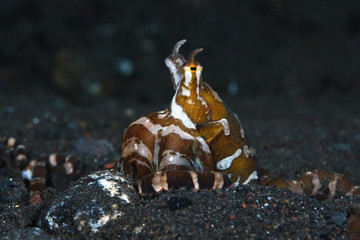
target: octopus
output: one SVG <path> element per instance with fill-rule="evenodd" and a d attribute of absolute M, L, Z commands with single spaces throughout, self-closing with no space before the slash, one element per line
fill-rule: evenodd
<path fill-rule="evenodd" d="M 333 198 L 337 193 L 345 195 L 360 194 L 360 188 L 339 174 L 325 170 L 315 170 L 306 172 L 296 180 L 286 180 L 266 174 L 259 175 L 259 166 L 255 150 L 251 145 L 244 127 L 239 120 L 238 116 L 227 107 L 219 96 L 202 78 L 203 67 L 195 59 L 195 55 L 199 53 L 204 49 L 196 49 L 191 52 L 187 60 L 178 52 L 186 40 L 181 40 L 175 44 L 170 56 L 165 59 L 165 63 L 170 72 L 175 93 L 167 109 L 151 113 L 131 123 L 124 133 L 122 141 L 122 157 L 116 164 L 136 182 L 140 194 L 147 195 L 178 188 L 190 188 L 196 191 L 203 189 L 218 189 L 247 184 L 257 184 L 287 188 L 298 193 L 309 193 L 313 195 L 326 195 Z"/>
<path fill-rule="evenodd" d="M 255 149 L 251 144 L 244 127 L 236 114 L 232 112 L 219 96 L 202 78 L 203 67 L 194 57 L 204 49 L 196 49 L 192 51 L 187 59 L 179 53 L 180 48 L 187 40 L 181 40 L 175 44 L 171 54 L 164 61 L 170 72 L 175 93 L 167 109 L 151 113 L 142 117 L 130 124 L 123 134 L 121 150 L 121 155 L 112 168 L 121 171 L 130 177 L 141 196 L 148 196 L 175 189 L 192 189 L 196 191 L 204 190 L 229 188 L 249 184 L 255 184 L 285 188 L 300 194 L 308 194 L 325 198 L 331 198 L 341 195 L 360 195 L 360 188 L 340 174 L 326 170 L 313 170 L 306 172 L 298 178 L 293 180 L 285 180 L 269 174 L 259 174 L 259 164 Z M 61 179 L 58 185 L 63 186 L 63 180 L 68 179 L 70 183 L 80 173 L 80 164 L 77 158 L 70 155 L 52 154 L 30 161 L 25 147 L 15 137 L 2 137 L 0 141 L 0 157 L 6 164 L 8 168 L 16 168 L 20 170 L 23 178 L 28 184 L 30 196 L 38 196 L 48 185 L 56 185 L 54 178 Z"/>

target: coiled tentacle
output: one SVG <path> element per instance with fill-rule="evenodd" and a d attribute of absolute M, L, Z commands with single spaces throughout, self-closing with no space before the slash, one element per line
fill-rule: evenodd
<path fill-rule="evenodd" d="M 305 193 L 318 198 L 332 198 L 337 196 L 360 195 L 360 187 L 355 185 L 355 184 L 347 179 L 342 175 L 337 173 L 326 170 L 313 170 L 305 173 L 295 180 L 284 180 L 278 177 L 265 174 L 259 178 L 259 184 L 269 186 L 275 186 L 281 188 L 287 188 L 294 192 L 301 194 Z"/>
<path fill-rule="evenodd" d="M 37 192 L 42 192 L 49 184 L 60 190 L 64 189 L 75 177 L 79 172 L 79 162 L 77 158 L 71 155 L 51 154 L 31 160 L 30 161 L 25 146 L 19 142 L 15 137 L 3 137 L 0 141 L 0 147 L 4 150 L 0 157 L 5 160 L 9 168 L 15 167 L 21 170 L 22 177 L 29 183 L 29 191 L 31 196 Z"/>

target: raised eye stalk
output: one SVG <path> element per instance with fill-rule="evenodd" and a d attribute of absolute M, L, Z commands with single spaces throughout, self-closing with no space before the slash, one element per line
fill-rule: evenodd
<path fill-rule="evenodd" d="M 199 65 L 199 64 L 195 59 L 195 55 L 201 52 L 202 50 L 203 52 L 203 48 L 199 48 L 194 50 L 190 53 L 187 63 L 187 65 Z M 192 68 L 191 70 L 193 70 Z"/>

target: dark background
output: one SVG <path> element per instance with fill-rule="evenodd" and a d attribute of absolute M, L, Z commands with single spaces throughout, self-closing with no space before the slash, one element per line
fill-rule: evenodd
<path fill-rule="evenodd" d="M 169 1 L 104 1 L 66 0 L 61 1 L 15 0 L 0 2 L 0 92 L 28 92 L 47 91 L 56 92 L 75 102 L 111 97 L 125 103 L 154 104 L 167 105 L 173 93 L 170 77 L 163 60 L 170 54 L 173 45 L 179 40 L 188 39 L 181 50 L 186 57 L 195 48 L 203 47 L 205 51 L 197 56 L 204 68 L 204 78 L 227 102 L 241 98 L 265 98 L 269 96 L 279 95 L 298 101 L 316 101 L 319 95 L 330 94 L 337 101 L 346 105 L 350 95 L 352 103 L 359 93 L 360 79 L 360 2 L 356 0 L 343 2 L 334 0 L 320 1 L 292 1 L 282 0 L 230 1 L 185 0 Z"/>

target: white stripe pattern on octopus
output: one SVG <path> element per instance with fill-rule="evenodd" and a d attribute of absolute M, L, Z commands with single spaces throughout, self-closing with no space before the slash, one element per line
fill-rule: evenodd
<path fill-rule="evenodd" d="M 255 180 L 258 179 L 257 171 L 254 171 L 243 184 L 244 185 L 248 184 L 251 180 Z"/>
<path fill-rule="evenodd" d="M 171 105 L 171 115 L 176 119 L 180 120 L 184 125 L 186 127 L 190 129 L 196 129 L 195 125 L 184 111 L 182 107 L 176 103 L 176 93 L 172 100 Z"/>
<path fill-rule="evenodd" d="M 218 162 L 217 161 L 216 167 L 217 165 L 217 169 L 221 170 L 225 170 L 229 168 L 234 160 L 241 155 L 242 151 L 241 149 L 238 149 L 234 154 L 223 159 Z"/>

